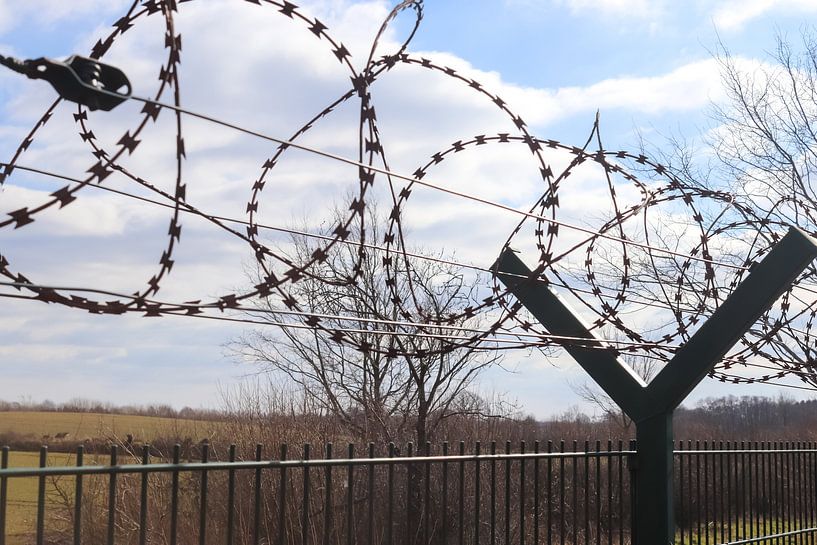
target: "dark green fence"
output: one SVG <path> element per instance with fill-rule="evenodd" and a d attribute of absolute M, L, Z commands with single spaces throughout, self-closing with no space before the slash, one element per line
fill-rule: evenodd
<path fill-rule="evenodd" d="M 509 443 L 424 445 L 422 449 L 347 445 L 339 450 L 329 443 L 318 452 L 306 444 L 293 454 L 283 445 L 269 458 L 260 445 L 244 451 L 231 445 L 223 451 L 206 443 L 165 453 L 148 446 L 115 446 L 105 455 L 78 452 L 69 458 L 40 450 L 39 467 L 8 467 L 14 458 L 7 448 L 2 451 L 0 474 L 0 545 L 45 544 L 290 545 L 415 545 L 419 544 L 528 545 L 623 545 L 631 543 L 633 479 L 637 478 L 636 444 L 590 442 L 514 444 Z M 815 543 L 817 452 L 813 443 L 681 442 L 675 452 L 676 543 L 716 545 L 724 543 Z M 21 529 L 21 517 L 29 520 L 29 526 Z"/>

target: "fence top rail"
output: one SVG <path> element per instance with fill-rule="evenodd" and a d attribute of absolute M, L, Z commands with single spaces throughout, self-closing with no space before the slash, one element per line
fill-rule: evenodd
<path fill-rule="evenodd" d="M 514 460 L 567 458 L 620 457 L 635 454 L 635 451 L 626 450 L 616 451 L 593 451 L 545 452 L 432 456 L 335 458 L 325 459 L 295 459 L 287 460 L 188 462 L 176 464 L 164 463 L 104 465 L 26 467 L 16 467 L 0 469 L 0 478 L 91 475 L 98 474 L 129 474 L 230 470 L 274 469 L 311 467 L 335 467 L 385 465 L 405 465 L 421 463 L 474 462 Z"/>
<path fill-rule="evenodd" d="M 16 467 L 0 469 L 0 478 L 91 475 L 98 474 L 129 474 L 206 471 L 270 469 L 317 467 L 336 467 L 386 465 L 405 465 L 417 463 L 480 462 L 539 459 L 586 458 L 600 458 L 630 456 L 638 453 L 634 450 L 605 450 L 601 451 L 575 451 L 450 455 L 375 457 L 314 459 L 292 459 L 286 460 L 185 462 L 177 464 L 165 463 L 101 465 L 27 467 Z M 691 455 L 817 453 L 817 449 L 761 449 L 675 450 L 674 455 L 678 456 Z"/>
<path fill-rule="evenodd" d="M 715 449 L 703 450 L 699 449 L 695 450 L 673 450 L 674 455 L 728 454 L 759 454 L 792 453 L 817 453 L 817 449 L 793 448 L 795 449 L 770 449 L 759 448 L 755 449 Z"/>

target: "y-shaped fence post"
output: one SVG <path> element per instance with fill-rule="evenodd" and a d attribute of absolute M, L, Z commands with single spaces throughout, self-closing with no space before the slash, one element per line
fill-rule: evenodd
<path fill-rule="evenodd" d="M 799 229 L 791 228 L 786 235 L 750 273 L 649 384 L 636 375 L 629 366 L 619 360 L 614 349 L 594 336 L 571 309 L 540 279 L 529 279 L 532 273 L 513 251 L 506 249 L 494 265 L 497 276 L 526 308 L 554 335 L 585 338 L 587 342 L 582 345 L 568 344 L 564 348 L 591 376 L 636 424 L 637 453 L 633 542 L 638 545 L 666 545 L 674 543 L 673 496 L 673 445 L 672 422 L 673 411 L 726 353 L 817 256 L 817 242 Z"/>

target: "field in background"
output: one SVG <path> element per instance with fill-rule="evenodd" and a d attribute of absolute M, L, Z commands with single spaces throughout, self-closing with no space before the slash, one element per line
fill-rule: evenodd
<path fill-rule="evenodd" d="M 38 478 L 19 478 L 9 480 L 8 484 L 7 523 L 7 541 L 8 545 L 14 545 L 28 541 L 35 534 L 36 526 L 38 482 Z M 53 507 L 59 496 L 58 489 L 69 489 L 74 477 L 65 477 L 59 483 L 53 479 L 46 479 L 46 494 L 48 499 L 47 514 L 53 517 L 54 513 L 48 513 L 49 507 Z M 10 467 L 27 467 L 39 465 L 39 454 L 31 452 L 11 452 L 10 457 Z M 52 453 L 48 455 L 49 465 L 73 465 L 75 461 L 75 456 L 62 453 Z M 89 457 L 88 463 L 95 463 L 94 457 Z"/>
<path fill-rule="evenodd" d="M 36 444 L 49 444 L 52 448 L 47 457 L 48 465 L 74 465 L 77 459 L 73 454 L 52 451 L 69 443 L 89 441 L 97 443 L 101 441 L 124 442 L 130 434 L 135 443 L 149 443 L 159 438 L 190 438 L 195 442 L 214 435 L 220 426 L 220 422 L 159 417 L 112 414 L 33 411 L 2 411 L 0 415 L 0 435 L 12 435 L 31 440 Z M 7 545 L 19 545 L 30 542 L 36 528 L 38 482 L 37 478 L 9 479 L 8 488 L 7 519 Z M 46 514 L 49 528 L 53 528 L 60 523 L 54 518 L 60 515 L 59 505 L 73 499 L 74 477 L 62 477 L 58 480 L 46 479 Z M 39 452 L 21 452 L 17 447 L 11 450 L 9 462 L 11 467 L 31 467 L 39 465 Z M 85 456 L 85 464 L 107 463 L 107 455 L 98 454 Z"/>
<path fill-rule="evenodd" d="M 149 442 L 159 436 L 188 437 L 197 440 L 211 436 L 215 423 L 206 421 L 116 414 L 53 412 L 22 411 L 0 412 L 0 434 L 12 433 L 47 442 L 56 441 L 57 434 L 69 434 L 63 438 L 75 441 L 91 440 L 104 438 L 124 441 L 129 433 L 135 442 Z"/>

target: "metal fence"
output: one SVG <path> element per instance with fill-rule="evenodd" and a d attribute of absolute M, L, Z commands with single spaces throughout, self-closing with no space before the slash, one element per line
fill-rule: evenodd
<path fill-rule="evenodd" d="M 40 451 L 39 467 L 9 467 L 15 456 L 3 448 L 0 467 L 0 545 L 63 543 L 95 545 L 160 543 L 170 545 L 415 545 L 419 544 L 530 545 L 624 545 L 630 542 L 633 479 L 637 478 L 634 443 L 520 443 L 424 446 L 418 451 L 411 443 L 400 451 L 392 444 L 381 450 L 370 444 L 361 452 L 352 444 L 342 449 L 341 457 L 330 443 L 316 456 L 309 444 L 302 447 L 294 460 L 283 445 L 272 460 L 265 457 L 261 445 L 244 453 L 232 445 L 223 452 L 205 443 L 184 451 L 177 445 L 168 456 L 148 446 L 132 448 L 113 447 L 105 456 L 78 452 L 71 457 Z M 675 452 L 677 543 L 714 545 L 722 543 L 814 543 L 817 452 L 812 443 L 774 443 L 684 442 Z M 29 527 L 21 527 L 20 517 L 32 519 Z M 27 517 L 21 515 L 20 505 L 31 509 Z"/>
<path fill-rule="evenodd" d="M 711 545 L 728 543 L 815 544 L 817 540 L 817 444 L 810 442 L 715 442 L 687 441 L 676 444 L 674 471 L 677 543 Z"/>

